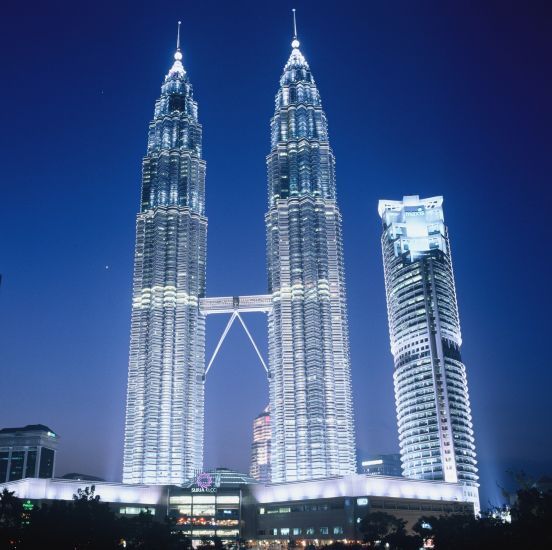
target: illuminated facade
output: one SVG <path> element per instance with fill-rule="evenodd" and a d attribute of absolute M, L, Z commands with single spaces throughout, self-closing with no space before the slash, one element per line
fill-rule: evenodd
<path fill-rule="evenodd" d="M 478 480 L 474 439 L 466 373 L 460 351 L 462 341 L 448 234 L 444 221 L 441 196 L 421 200 L 418 196 L 407 196 L 401 201 L 379 201 L 379 213 L 383 221 L 382 244 L 391 348 L 395 363 L 394 381 L 403 474 L 410 478 L 463 483 L 477 496 Z"/>
<path fill-rule="evenodd" d="M 124 450 L 123 482 L 128 483 L 181 484 L 202 466 L 203 454 L 204 390 L 204 344 L 205 318 L 199 308 L 199 301 L 205 292 L 205 274 L 207 219 L 205 215 L 205 162 L 202 158 L 202 128 L 198 121 L 198 107 L 192 93 L 192 87 L 181 61 L 182 55 L 177 44 L 174 63 L 165 78 L 149 129 L 147 153 L 143 160 L 141 208 L 137 217 L 131 331 Z"/>
<path fill-rule="evenodd" d="M 335 178 L 335 159 L 328 140 L 327 121 L 313 76 L 295 37 L 290 57 L 285 66 L 276 97 L 275 113 L 271 121 L 271 151 L 267 158 L 268 173 L 267 254 L 269 286 L 273 307 L 268 316 L 269 350 L 269 384 L 272 430 L 272 480 L 276 482 L 293 481 L 355 473 L 355 445 L 341 225 L 341 215 L 336 201 Z"/>
<path fill-rule="evenodd" d="M 290 538 L 296 542 L 298 547 L 331 543 L 331 541 L 362 541 L 363 535 L 358 529 L 360 520 L 369 512 L 382 511 L 407 521 L 408 529 L 423 516 L 437 516 L 453 513 L 474 514 L 476 504 L 463 484 L 373 476 L 355 475 L 336 478 L 268 485 L 258 484 L 247 475 L 225 469 L 218 469 L 200 473 L 183 486 L 133 485 L 105 482 L 94 482 L 95 494 L 117 514 L 130 517 L 145 513 L 152 514 L 154 520 L 165 523 L 170 518 L 173 531 L 189 536 L 195 548 L 207 539 L 214 542 L 216 537 L 224 543 L 235 543 L 238 537 L 246 539 L 252 548 L 287 547 Z M 90 482 L 54 479 L 26 479 L 0 484 L 0 492 L 5 488 L 34 506 L 61 500 L 71 501 L 78 490 L 90 486 Z"/>
<path fill-rule="evenodd" d="M 384 454 L 369 456 L 362 460 L 361 465 L 362 472 L 367 475 L 381 475 L 398 477 L 402 476 L 402 472 L 400 454 Z"/>
<path fill-rule="evenodd" d="M 269 483 L 271 480 L 271 433 L 270 410 L 268 405 L 262 413 L 255 418 L 253 425 L 253 438 L 251 454 L 250 476 L 255 479 L 263 483 Z"/>

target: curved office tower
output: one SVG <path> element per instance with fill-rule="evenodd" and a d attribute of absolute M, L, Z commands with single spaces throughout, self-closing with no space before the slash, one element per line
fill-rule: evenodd
<path fill-rule="evenodd" d="M 130 351 L 124 450 L 123 482 L 127 483 L 180 484 L 191 477 L 195 470 L 202 467 L 203 451 L 204 385 L 203 381 L 205 322 L 198 306 L 199 298 L 204 296 L 207 219 L 204 214 L 205 178 L 206 163 L 201 157 L 202 128 L 198 121 L 198 108 L 185 70 L 181 62 L 182 54 L 177 47 L 174 64 L 165 78 L 149 129 L 147 153 L 143 161 L 141 208 L 137 218 Z"/>
<path fill-rule="evenodd" d="M 354 430 L 340 211 L 336 203 L 335 180 L 335 160 L 329 144 L 326 116 L 322 109 L 320 97 L 309 67 L 299 48 L 299 42 L 295 36 L 290 57 L 285 67 L 276 96 L 275 113 L 271 121 L 271 153 L 267 156 L 268 172 L 267 255 L 269 286 L 273 307 L 268 319 L 269 341 L 269 381 L 272 430 L 272 482 L 281 482 L 350 474 L 356 471 Z"/>
<path fill-rule="evenodd" d="M 405 477 L 463 483 L 474 486 L 473 493 L 477 497 L 478 480 L 473 430 L 465 367 L 461 358 L 460 349 L 462 342 L 448 235 L 444 220 L 441 197 L 421 199 L 417 196 L 407 196 L 401 201 L 379 201 L 379 213 L 383 221 L 382 243 L 391 348 L 395 363 L 394 382 L 403 473 Z"/>

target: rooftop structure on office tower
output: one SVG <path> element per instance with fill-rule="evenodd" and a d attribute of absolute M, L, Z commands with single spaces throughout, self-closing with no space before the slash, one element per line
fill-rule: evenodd
<path fill-rule="evenodd" d="M 255 418 L 253 425 L 253 439 L 251 451 L 251 455 L 250 476 L 255 479 L 263 483 L 269 483 L 271 480 L 271 433 L 270 408 L 268 405 L 262 413 Z"/>
<path fill-rule="evenodd" d="M 295 30 L 291 54 L 284 68 L 275 102 L 275 112 L 271 122 L 271 151 L 267 158 L 268 172 L 268 211 L 266 215 L 268 278 L 273 307 L 268 317 L 269 345 L 269 384 L 272 428 L 272 482 L 283 482 L 350 474 L 356 471 L 355 444 L 341 222 L 341 216 L 336 200 L 335 175 L 335 159 L 329 143 L 327 120 L 310 67 L 299 48 L 300 44 Z"/>
<path fill-rule="evenodd" d="M 56 452 L 58 447 L 59 436 L 49 428 L 41 424 L 37 424 L 16 428 L 5 428 L 0 430 L 0 482 L 14 481 L 25 478 L 52 478 L 54 474 Z"/>
<path fill-rule="evenodd" d="M 362 472 L 367 475 L 393 476 L 398 477 L 402 476 L 401 463 L 400 454 L 396 453 L 394 454 L 386 454 L 374 455 L 366 457 L 362 460 L 361 465 Z"/>
<path fill-rule="evenodd" d="M 402 201 L 380 200 L 379 213 L 383 221 L 382 244 L 391 349 L 395 362 L 394 380 L 401 454 L 404 476 L 412 478 L 458 482 L 472 486 L 476 494 L 478 483 L 474 437 L 465 366 L 462 361 L 460 350 L 462 342 L 448 232 L 443 220 L 442 197 L 421 199 L 417 196 L 405 196 Z"/>
<path fill-rule="evenodd" d="M 181 484 L 202 466 L 203 456 L 205 319 L 199 308 L 199 299 L 204 296 L 207 222 L 205 215 L 205 162 L 202 158 L 202 128 L 198 121 L 198 106 L 193 97 L 192 87 L 183 63 L 178 36 L 174 63 L 165 77 L 149 128 L 147 151 L 142 164 L 141 208 L 137 216 L 129 366 L 124 451 L 123 482 L 128 483 Z"/>

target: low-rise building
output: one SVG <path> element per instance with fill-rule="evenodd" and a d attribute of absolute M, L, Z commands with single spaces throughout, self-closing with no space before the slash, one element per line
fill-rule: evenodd
<path fill-rule="evenodd" d="M 402 476 L 401 462 L 400 453 L 394 454 L 380 454 L 367 457 L 361 462 L 362 473 L 369 475 L 381 475 L 398 477 Z"/>
<path fill-rule="evenodd" d="M 53 478 L 55 469 L 55 458 L 59 439 L 58 435 L 49 428 L 41 424 L 37 424 L 16 428 L 5 428 L 0 430 L 0 483 L 27 478 Z"/>
<path fill-rule="evenodd" d="M 334 541 L 362 541 L 359 523 L 368 512 L 383 511 L 406 520 L 409 528 L 423 515 L 436 516 L 451 513 L 476 513 L 477 494 L 469 492 L 471 488 L 461 484 L 380 476 L 355 475 L 318 480 L 262 485 L 246 475 L 222 468 L 199 473 L 184 486 L 135 485 L 118 483 L 52 479 L 26 479 L 0 484 L 0 492 L 4 487 L 34 504 L 56 500 L 72 500 L 79 490 L 93 484 L 101 500 L 108 503 L 118 514 L 127 516 L 147 512 L 162 522 L 167 516 L 173 521 L 174 529 L 190 537 L 195 547 L 205 540 L 217 537 L 227 543 L 245 539 L 254 547 L 286 547 L 291 539 L 300 545 L 316 544 L 328 544 Z"/>

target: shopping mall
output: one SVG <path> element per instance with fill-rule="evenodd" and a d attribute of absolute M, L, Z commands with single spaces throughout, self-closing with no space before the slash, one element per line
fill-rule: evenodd
<path fill-rule="evenodd" d="M 195 545 L 206 539 L 221 538 L 225 543 L 244 539 L 254 547 L 281 544 L 286 546 L 291 539 L 300 544 L 327 544 L 333 541 L 352 541 L 363 540 L 358 524 L 369 511 L 383 511 L 406 520 L 411 527 L 421 516 L 434 516 L 449 513 L 476 513 L 477 495 L 472 488 L 460 484 L 407 479 L 398 477 L 355 475 L 318 480 L 262 485 L 246 475 L 224 468 L 197 473 L 193 480 L 183 486 L 132 485 L 108 482 L 94 482 L 96 494 L 119 514 L 129 516 L 147 512 L 160 520 L 168 516 L 174 521 L 175 529 L 189 536 Z M 48 479 L 27 478 L 0 484 L 0 490 L 6 488 L 34 504 L 56 500 L 71 500 L 79 489 L 91 484 L 84 480 Z"/>

